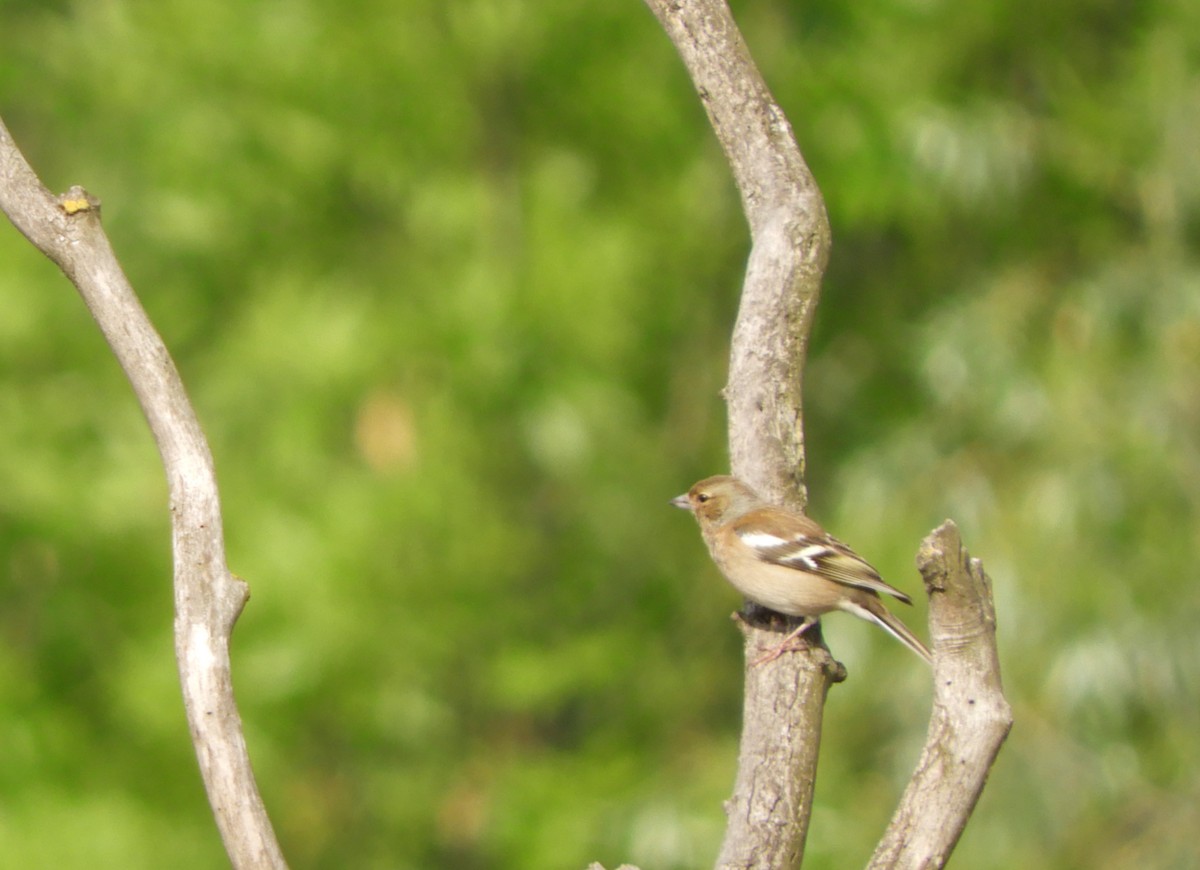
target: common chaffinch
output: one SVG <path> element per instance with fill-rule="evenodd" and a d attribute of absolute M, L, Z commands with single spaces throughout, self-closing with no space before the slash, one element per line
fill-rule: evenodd
<path fill-rule="evenodd" d="M 877 570 L 807 516 L 765 503 L 749 486 L 737 478 L 722 475 L 703 479 L 670 503 L 695 514 L 712 559 L 730 583 L 748 600 L 785 615 L 805 618 L 805 623 L 754 664 L 768 662 L 794 646 L 793 642 L 823 614 L 836 610 L 847 612 L 882 627 L 929 663 L 933 660 L 927 646 L 906 626 L 883 606 L 879 593 L 886 593 L 909 605 L 911 598 L 882 580 Z"/>

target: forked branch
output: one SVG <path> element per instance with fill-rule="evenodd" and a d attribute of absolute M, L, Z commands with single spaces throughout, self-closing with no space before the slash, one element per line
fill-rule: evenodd
<path fill-rule="evenodd" d="M 733 337 L 727 390 L 731 468 L 769 500 L 802 510 L 806 501 L 801 391 L 808 337 L 831 241 L 823 201 L 784 115 L 771 96 L 723 0 L 646 0 L 679 52 L 731 166 L 753 241 Z M 941 867 L 963 829 L 1012 718 L 998 683 L 991 590 L 978 562 L 968 563 L 952 523 L 927 538 L 920 565 L 929 591 L 935 652 L 935 707 L 925 754 L 894 820 L 873 861 L 872 867 Z M 815 645 L 806 654 L 785 656 L 759 668 L 750 664 L 769 636 L 752 622 L 743 622 L 748 664 L 738 773 L 733 796 L 726 806 L 729 820 L 718 868 L 777 868 L 799 866 L 808 826 L 825 694 L 844 673 L 823 648 Z"/>

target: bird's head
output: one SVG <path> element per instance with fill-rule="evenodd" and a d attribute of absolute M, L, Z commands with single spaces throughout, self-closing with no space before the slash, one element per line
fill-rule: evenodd
<path fill-rule="evenodd" d="M 692 512 L 702 524 L 716 525 L 731 521 L 761 505 L 761 500 L 749 486 L 736 478 L 726 475 L 717 475 L 697 482 L 685 493 L 671 500 L 672 505 Z"/>

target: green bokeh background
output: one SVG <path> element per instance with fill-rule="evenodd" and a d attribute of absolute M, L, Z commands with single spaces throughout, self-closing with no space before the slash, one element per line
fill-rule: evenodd
<path fill-rule="evenodd" d="M 629 860 L 651 870 L 709 866 L 717 851 L 734 766 L 740 711 L 740 636 L 726 618 L 739 602 L 708 563 L 692 522 L 664 504 L 698 477 L 726 468 L 721 382 L 748 238 L 729 174 L 678 58 L 640 2 L 215 0 L 0 2 L 0 115 L 50 188 L 80 183 L 103 199 L 106 226 L 133 284 L 176 358 L 213 446 L 224 500 L 230 563 L 254 592 L 234 637 L 235 678 L 255 769 L 286 853 L 295 868 L 567 868 Z M 806 382 L 812 512 L 906 589 L 919 589 L 912 557 L 923 534 L 949 515 L 994 577 L 1005 682 L 1017 722 L 954 860 L 971 868 L 1198 867 L 1200 724 L 1200 261 L 1200 6 L 1190 3 L 754 0 L 734 10 L 826 196 L 835 239 Z M 189 745 L 172 659 L 169 533 L 161 466 L 128 386 L 69 283 L 11 228 L 0 228 L 0 865 L 67 868 L 221 867 L 225 862 Z M 845 868 L 864 863 L 916 760 L 931 698 L 926 671 L 883 632 L 835 615 L 825 636 L 852 676 L 830 694 L 807 868 Z"/>

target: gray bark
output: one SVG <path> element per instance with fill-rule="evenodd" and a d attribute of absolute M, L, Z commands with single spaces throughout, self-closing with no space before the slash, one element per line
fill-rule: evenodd
<path fill-rule="evenodd" d="M 874 870 L 889 868 L 936 868 L 944 866 L 963 831 L 981 793 L 989 771 L 1012 725 L 1012 711 L 1003 693 L 995 637 L 996 621 L 990 581 L 979 560 L 970 558 L 961 541 L 957 527 L 949 519 L 924 540 L 916 560 L 930 601 L 930 624 L 935 650 L 933 711 L 925 745 L 915 771 L 896 812 L 869 865 Z"/>
<path fill-rule="evenodd" d="M 154 436 L 167 477 L 173 537 L 176 657 L 189 727 L 208 797 L 229 858 L 235 868 L 282 868 L 286 866 L 255 782 L 232 689 L 229 653 L 230 634 L 249 594 L 247 585 L 226 568 L 220 505 L 211 453 L 173 361 L 138 300 L 120 266 L 100 223 L 100 202 L 78 186 L 57 197 L 42 185 L 0 120 L 0 207 L 20 232 L 61 269 L 80 293 L 130 382 Z"/>

